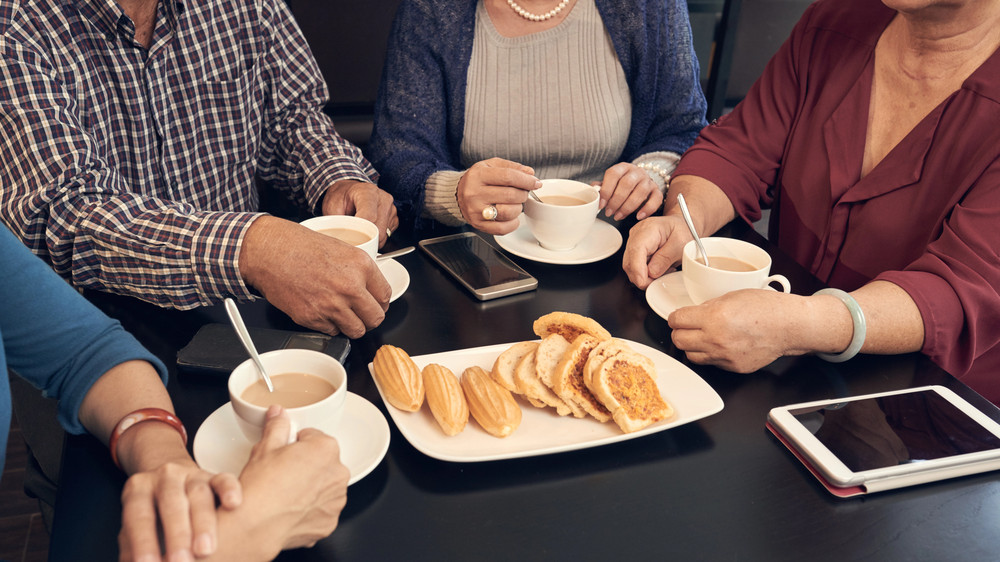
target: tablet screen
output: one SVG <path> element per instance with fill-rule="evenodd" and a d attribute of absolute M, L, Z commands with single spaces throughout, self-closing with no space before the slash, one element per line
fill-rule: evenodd
<path fill-rule="evenodd" d="M 791 409 L 790 413 L 851 470 L 857 472 L 1000 448 L 1000 439 L 938 393 L 929 390 L 925 391 L 846 401 L 821 407 Z"/>

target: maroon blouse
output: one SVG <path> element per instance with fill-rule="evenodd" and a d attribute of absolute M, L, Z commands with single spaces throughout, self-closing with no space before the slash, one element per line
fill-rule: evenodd
<path fill-rule="evenodd" d="M 762 206 L 773 208 L 768 231 L 774 242 L 829 285 L 851 291 L 874 279 L 888 280 L 904 289 L 918 305 L 925 325 L 924 354 L 994 402 L 1000 404 L 1000 50 L 992 55 L 958 90 L 932 111 L 865 177 L 860 178 L 873 74 L 875 44 L 895 13 L 877 0 L 820 0 L 811 6 L 738 108 L 703 130 L 699 139 L 683 158 L 674 175 L 689 174 L 706 178 L 722 188 L 745 220 L 758 220 Z"/>

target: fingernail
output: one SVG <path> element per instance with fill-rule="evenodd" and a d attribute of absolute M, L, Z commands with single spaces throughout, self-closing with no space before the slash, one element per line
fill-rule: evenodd
<path fill-rule="evenodd" d="M 536 179 L 535 186 L 536 189 L 542 187 L 542 183 L 541 181 Z"/>
<path fill-rule="evenodd" d="M 637 220 L 641 220 L 645 218 L 646 218 L 647 214 L 645 212 L 641 212 L 636 215 Z"/>
<path fill-rule="evenodd" d="M 226 492 L 223 498 L 223 502 L 226 506 L 235 507 L 239 506 L 242 502 L 242 498 L 241 493 L 235 490 L 230 491 Z"/>
<path fill-rule="evenodd" d="M 623 219 L 625 215 L 623 213 L 619 213 L 614 216 L 614 220 L 619 221 Z"/>
<path fill-rule="evenodd" d="M 607 204 L 607 200 L 602 198 L 599 202 L 599 209 L 603 209 L 605 208 Z"/>
<path fill-rule="evenodd" d="M 279 416 L 282 410 L 281 406 L 277 404 L 274 404 L 269 407 L 265 416 L 269 419 L 275 418 L 275 417 Z"/>
<path fill-rule="evenodd" d="M 611 217 L 613 213 L 613 209 L 612 211 L 609 207 L 607 210 L 606 208 L 605 214 L 607 217 Z"/>
<path fill-rule="evenodd" d="M 198 536 L 194 545 L 194 552 L 200 557 L 209 555 L 213 553 L 215 549 L 213 537 L 207 533 L 203 533 Z"/>

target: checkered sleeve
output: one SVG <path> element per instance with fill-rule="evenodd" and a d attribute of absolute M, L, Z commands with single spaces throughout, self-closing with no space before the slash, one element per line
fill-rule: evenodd
<path fill-rule="evenodd" d="M 129 295 L 164 306 L 188 309 L 229 295 L 245 299 L 254 298 L 237 270 L 240 242 L 256 214 L 206 211 L 146 194 L 141 186 L 131 186 L 110 166 L 59 76 L 35 50 L 6 36 L 0 38 L 0 160 L 0 204 L 6 224 L 37 254 L 48 260 L 59 273 L 78 286 Z"/>
<path fill-rule="evenodd" d="M 376 183 L 378 174 L 359 149 L 337 133 L 331 119 L 321 111 L 328 98 L 328 91 L 323 77 L 305 39 L 284 2 L 277 0 L 265 3 L 262 15 L 272 33 L 272 44 L 264 66 L 267 80 L 272 86 L 272 101 L 266 123 L 258 167 L 258 177 L 274 186 L 285 190 L 304 189 L 304 195 L 310 209 L 316 209 L 326 189 L 336 181 L 347 179 Z"/>

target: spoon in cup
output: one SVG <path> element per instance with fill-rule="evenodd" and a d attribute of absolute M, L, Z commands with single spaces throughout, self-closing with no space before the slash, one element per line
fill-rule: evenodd
<path fill-rule="evenodd" d="M 678 194 L 677 197 L 678 204 L 681 210 L 683 218 L 691 233 L 695 241 L 697 249 L 704 261 L 705 266 L 709 266 L 709 262 L 706 250 L 694 226 L 688 209 L 682 194 Z"/>
<path fill-rule="evenodd" d="M 240 313 L 234 301 L 230 298 L 225 298 L 225 307 L 230 320 L 241 342 L 251 357 L 255 364 L 269 391 L 274 393 L 274 387 L 268 375 L 265 370 L 258 353 L 251 339 L 248 331 Z"/>

